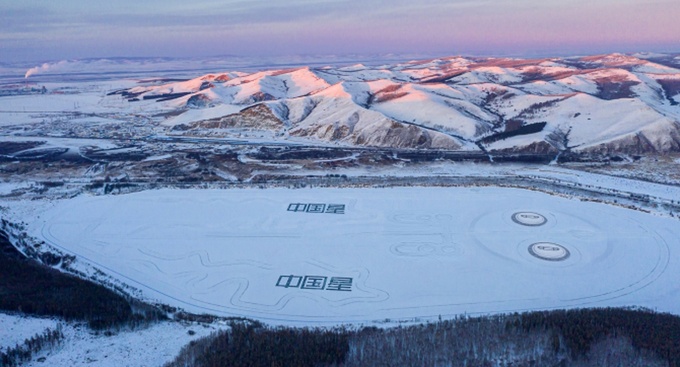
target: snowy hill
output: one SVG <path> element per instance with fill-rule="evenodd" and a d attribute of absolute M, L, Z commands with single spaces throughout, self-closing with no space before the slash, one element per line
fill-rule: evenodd
<path fill-rule="evenodd" d="M 371 67 L 361 64 L 339 67 L 303 68 L 263 71 L 252 73 L 233 72 L 207 75 L 186 81 L 163 83 L 145 83 L 118 93 L 134 104 L 147 99 L 162 102 L 167 109 L 175 109 L 186 116 L 169 118 L 166 125 L 174 131 L 193 136 L 226 134 L 230 128 L 261 130 L 286 138 L 303 138 L 325 144 L 410 148 L 531 152 L 542 152 L 661 153 L 680 150 L 680 67 L 675 56 L 638 54 L 634 55 L 611 54 L 598 56 L 540 59 L 475 58 L 453 57 Z M 228 116 L 216 116 L 218 111 L 238 111 Z"/>

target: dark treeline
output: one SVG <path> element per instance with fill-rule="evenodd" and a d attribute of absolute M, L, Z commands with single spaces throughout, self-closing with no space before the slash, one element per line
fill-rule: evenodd
<path fill-rule="evenodd" d="M 42 316 L 54 316 L 69 320 L 85 321 L 92 329 L 102 329 L 125 326 L 133 326 L 164 318 L 164 314 L 150 306 L 123 296 L 107 288 L 84 279 L 64 273 L 27 258 L 18 252 L 9 242 L 5 233 L 0 232 L 0 310 Z"/>
<path fill-rule="evenodd" d="M 533 123 L 520 126 L 514 129 L 501 132 L 491 135 L 480 140 L 484 144 L 490 144 L 496 141 L 501 140 L 520 135 L 526 135 L 535 133 L 539 132 L 543 130 L 547 123 L 545 122 L 540 122 L 536 123 Z"/>
<path fill-rule="evenodd" d="M 608 308 L 604 309 L 582 309 L 527 313 L 520 316 L 514 325 L 521 325 L 527 330 L 557 330 L 563 338 L 566 347 L 571 353 L 573 357 L 587 353 L 594 342 L 600 340 L 604 337 L 623 335 L 631 340 L 633 346 L 638 349 L 644 349 L 655 352 L 657 356 L 667 361 L 669 366 L 680 366 L 680 317 L 674 315 L 655 313 L 648 310 L 636 310 Z"/>
<path fill-rule="evenodd" d="M 46 348 L 50 348 L 60 343 L 64 336 L 59 325 L 56 330 L 47 329 L 43 332 L 25 340 L 22 345 L 17 345 L 13 348 L 8 348 L 4 351 L 0 348 L 0 366 L 5 367 L 10 367 L 22 365 L 24 363 L 30 361 L 34 354 Z"/>
<path fill-rule="evenodd" d="M 196 366 L 459 366 L 680 366 L 680 317 L 646 310 L 618 309 L 576 309 L 470 318 L 466 317 L 406 327 L 381 328 L 369 327 L 358 330 L 270 328 L 257 324 L 233 323 L 230 329 L 193 342 L 184 348 L 174 362 L 166 367 Z"/>
<path fill-rule="evenodd" d="M 261 366 L 274 367 L 297 366 L 340 366 L 345 359 L 348 348 L 348 333 L 342 330 L 297 329 L 291 328 L 267 328 L 247 322 L 232 322 L 229 331 L 222 331 L 194 342 L 183 348 L 178 358 L 166 366 L 225 366 L 238 367 Z"/>

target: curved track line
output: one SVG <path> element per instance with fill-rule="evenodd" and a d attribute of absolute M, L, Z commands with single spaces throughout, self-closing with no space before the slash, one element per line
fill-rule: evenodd
<path fill-rule="evenodd" d="M 395 307 L 380 307 L 365 312 L 349 311 L 343 316 L 331 311 L 328 315 L 313 315 L 305 316 L 292 312 L 284 312 L 286 307 L 292 300 L 303 299 L 325 305 L 330 311 L 338 310 L 345 306 L 371 302 L 383 303 L 392 298 L 389 292 L 368 287 L 366 283 L 371 273 L 368 268 L 354 268 L 349 271 L 358 275 L 355 285 L 357 291 L 369 296 L 354 296 L 339 300 L 327 297 L 323 293 L 308 291 L 290 291 L 271 305 L 247 301 L 245 296 L 250 288 L 250 280 L 237 276 L 209 285 L 200 292 L 188 295 L 188 299 L 170 294 L 143 282 L 83 255 L 82 251 L 68 249 L 58 244 L 60 240 L 54 235 L 52 225 L 45 223 L 40 230 L 41 235 L 50 245 L 72 254 L 108 272 L 181 304 L 205 311 L 233 315 L 244 313 L 248 316 L 274 321 L 295 322 L 369 322 L 375 320 L 381 312 L 414 311 L 403 319 L 437 316 L 442 313 L 431 314 L 431 310 L 449 307 L 469 306 L 473 307 L 490 306 L 479 313 L 508 312 L 583 306 L 621 298 L 648 287 L 664 275 L 670 263 L 671 247 L 661 234 L 630 218 L 625 218 L 655 241 L 656 257 L 647 272 L 628 282 L 608 291 L 581 297 L 558 299 L 534 298 L 501 299 L 476 302 L 447 302 L 417 306 Z M 274 264 L 253 260 L 238 260 L 213 262 L 208 251 L 193 251 L 175 256 L 158 253 L 152 250 L 137 248 L 138 252 L 150 258 L 165 261 L 189 261 L 195 257 L 204 268 L 248 267 L 269 271 L 275 269 Z M 416 215 L 410 218 L 395 216 L 387 218 L 388 222 L 404 225 L 429 226 L 439 226 L 454 219 L 449 215 Z M 227 304 L 220 304 L 201 299 L 199 295 L 221 290 L 225 286 L 237 288 L 230 296 Z M 209 278 L 208 274 L 200 274 L 196 271 L 182 271 L 172 274 L 176 277 L 189 278 L 184 283 L 184 287 L 195 287 Z M 318 260 L 309 260 L 310 264 L 337 274 L 345 274 L 348 272 Z M 138 259 L 133 261 L 155 269 L 160 274 L 168 274 L 153 261 Z M 485 215 L 473 219 L 468 235 L 474 235 L 474 229 Z M 511 307 L 519 302 L 541 304 L 536 307 Z M 608 246 L 605 253 L 595 258 L 604 260 L 612 252 Z M 99 241 L 98 246 L 106 248 L 111 247 L 109 243 Z M 97 228 L 98 223 L 91 223 L 86 229 Z M 503 257 L 482 246 L 490 254 Z M 440 233 L 436 233 L 443 236 L 443 244 L 448 238 Z M 281 236 L 260 236 L 264 238 L 272 238 Z M 396 230 L 395 235 L 405 233 Z M 388 250 L 394 250 L 395 245 Z M 410 245 L 415 243 L 401 243 Z"/>

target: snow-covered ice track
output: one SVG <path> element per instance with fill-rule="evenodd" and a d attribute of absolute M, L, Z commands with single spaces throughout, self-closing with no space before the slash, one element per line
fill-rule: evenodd
<path fill-rule="evenodd" d="M 144 291 L 145 295 L 190 311 L 259 318 L 278 323 L 324 323 L 367 322 L 376 320 L 425 318 L 464 313 L 486 313 L 584 306 L 642 306 L 680 313 L 680 258 L 680 228 L 675 220 L 596 203 L 576 201 L 526 190 L 498 188 L 396 188 L 382 189 L 157 190 L 126 195 L 97 197 L 83 196 L 61 202 L 34 220 L 29 232 Z"/>
<path fill-rule="evenodd" d="M 567 259 L 570 255 L 570 251 L 566 248 L 558 244 L 547 242 L 538 242 L 529 246 L 528 251 L 534 256 L 540 259 L 550 261 L 562 261 Z"/>

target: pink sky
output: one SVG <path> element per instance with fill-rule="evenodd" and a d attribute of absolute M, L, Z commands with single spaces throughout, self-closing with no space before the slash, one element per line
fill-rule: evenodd
<path fill-rule="evenodd" d="M 188 2 L 184 0 L 123 0 L 104 2 L 77 0 L 63 0 L 52 2 L 33 0 L 16 1 L 0 0 L 0 61 L 27 60 L 49 60 L 73 58 L 123 56 L 172 56 L 195 57 L 227 54 L 249 56 L 258 55 L 399 53 L 497 55 L 525 56 L 644 51 L 680 52 L 680 0 L 564 0 L 560 1 L 514 0 L 424 0 L 418 1 L 392 0 L 284 0 L 278 1 L 248 0 L 197 0 Z"/>

